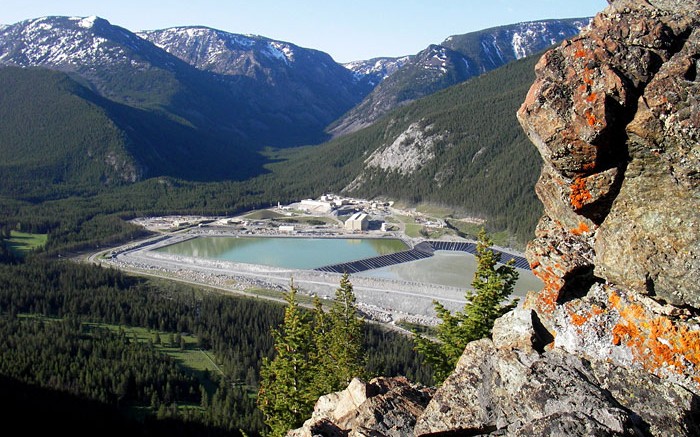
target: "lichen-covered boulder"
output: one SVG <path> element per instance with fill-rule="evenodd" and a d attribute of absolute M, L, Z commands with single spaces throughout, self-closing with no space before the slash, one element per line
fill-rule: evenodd
<path fill-rule="evenodd" d="M 635 117 L 627 127 L 629 163 L 626 168 L 624 181 L 612 209 L 599 230 L 596 240 L 596 274 L 616 284 L 676 305 L 689 305 L 700 309 L 700 75 L 700 29 L 695 28 L 684 43 L 680 51 L 664 64 L 644 90 Z"/>
<path fill-rule="evenodd" d="M 642 369 L 630 369 L 599 362 L 591 362 L 557 348 L 540 354 L 528 349 L 524 351 L 516 348 L 522 338 L 511 345 L 503 344 L 499 348 L 489 339 L 473 342 L 468 345 L 455 370 L 438 390 L 416 422 L 415 436 L 444 435 L 537 435 L 549 436 L 580 435 L 662 435 L 691 436 L 700 433 L 700 407 L 694 394 L 678 385 L 664 381 Z"/>

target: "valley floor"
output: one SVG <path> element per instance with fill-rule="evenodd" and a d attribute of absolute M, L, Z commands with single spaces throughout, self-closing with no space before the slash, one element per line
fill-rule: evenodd
<path fill-rule="evenodd" d="M 331 299 L 334 295 L 342 274 L 335 273 L 264 266 L 158 252 L 154 249 L 199 236 L 247 236 L 254 235 L 279 236 L 377 238 L 393 237 L 403 239 L 411 248 L 424 239 L 407 236 L 402 222 L 392 230 L 346 231 L 337 215 L 306 211 L 290 213 L 279 209 L 254 211 L 242 217 L 228 218 L 188 217 L 158 217 L 136 220 L 140 224 L 159 235 L 148 239 L 92 255 L 89 260 L 128 271 L 208 286 L 230 292 L 281 301 L 281 292 L 288 290 L 291 280 L 305 295 Z M 433 301 L 437 300 L 451 310 L 461 309 L 465 302 L 465 287 L 432 284 L 424 281 L 405 280 L 362 274 L 365 272 L 350 276 L 360 309 L 368 318 L 379 322 L 392 324 L 401 321 L 431 325 L 437 322 L 433 309 Z M 294 231 L 281 231 L 280 224 L 293 215 Z M 374 210 L 373 219 L 392 220 L 387 208 L 381 214 Z M 442 239 L 463 240 L 455 236 L 443 235 Z M 538 287 L 538 282 L 526 282 L 526 287 Z M 408 265 L 422 261 L 401 264 L 407 268 L 417 267 Z M 526 277 L 532 273 L 519 270 Z"/>

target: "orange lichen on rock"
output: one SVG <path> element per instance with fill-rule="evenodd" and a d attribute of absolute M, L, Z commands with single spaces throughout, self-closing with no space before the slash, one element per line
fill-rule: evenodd
<path fill-rule="evenodd" d="M 700 363 L 700 332 L 677 324 L 667 317 L 648 313 L 641 305 L 630 303 L 622 303 L 622 298 L 614 292 L 609 295 L 609 303 L 620 313 L 620 319 L 612 331 L 613 336 L 612 341 L 615 345 L 625 344 L 632 352 L 638 362 L 651 372 L 658 373 L 662 368 L 671 370 L 679 374 L 688 374 L 694 381 L 699 381 Z"/>
<path fill-rule="evenodd" d="M 538 293 L 538 297 L 536 303 L 540 310 L 550 313 L 555 310 L 560 291 L 564 284 L 563 279 L 555 273 L 551 267 L 543 267 L 538 269 L 533 270 L 533 274 L 539 278 L 544 284 L 542 290 Z"/>
<path fill-rule="evenodd" d="M 598 95 L 594 92 L 591 92 L 585 99 L 588 103 L 594 102 L 597 96 Z"/>
<path fill-rule="evenodd" d="M 583 72 L 583 82 L 590 87 L 591 86 L 593 85 L 593 81 L 591 77 L 592 72 L 593 71 L 586 67 Z"/>
<path fill-rule="evenodd" d="M 586 323 L 605 312 L 603 308 L 599 307 L 598 305 L 592 304 L 589 310 L 583 309 L 579 309 L 578 312 L 571 307 L 567 307 L 567 312 L 571 321 L 574 326 L 579 327 L 583 326 Z"/>
<path fill-rule="evenodd" d="M 576 209 L 581 209 L 584 205 L 586 201 L 590 200 L 592 196 L 590 192 L 586 187 L 586 182 L 584 178 L 576 178 L 570 186 L 571 191 L 570 196 L 570 201 L 572 206 Z"/>
<path fill-rule="evenodd" d="M 589 171 L 594 169 L 596 165 L 597 164 L 593 161 L 594 162 L 590 162 L 583 164 L 582 169 L 585 171 Z"/>
<path fill-rule="evenodd" d="M 589 227 L 585 222 L 581 221 L 580 223 L 579 221 L 578 227 L 569 230 L 569 232 L 573 234 L 578 236 L 591 231 Z"/>
<path fill-rule="evenodd" d="M 589 319 L 586 315 L 581 315 L 571 310 L 569 313 L 570 318 L 572 323 L 576 326 L 581 326 L 586 323 Z"/>
<path fill-rule="evenodd" d="M 589 126 L 594 126 L 597 122 L 597 118 L 593 114 L 591 109 L 590 108 L 585 111 L 584 115 Z"/>

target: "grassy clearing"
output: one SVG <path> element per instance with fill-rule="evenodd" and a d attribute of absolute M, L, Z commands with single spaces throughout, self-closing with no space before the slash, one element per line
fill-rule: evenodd
<path fill-rule="evenodd" d="M 438 239 L 446 235 L 452 235 L 456 234 L 452 230 L 445 228 L 433 228 L 427 227 L 426 229 L 427 234 L 423 234 L 421 235 L 426 237 L 424 238 L 433 239 Z"/>
<path fill-rule="evenodd" d="M 418 238 L 422 237 L 422 236 L 420 232 L 423 227 L 422 225 L 414 223 L 409 223 L 405 224 L 405 234 L 409 237 L 414 238 Z"/>
<path fill-rule="evenodd" d="M 196 336 L 188 334 L 181 334 L 182 343 L 178 342 L 178 335 L 174 333 L 154 330 L 141 327 L 134 327 L 122 326 L 98 323 L 89 323 L 86 325 L 105 328 L 117 332 L 124 329 L 125 333 L 140 342 L 146 342 L 150 341 L 159 352 L 166 354 L 185 367 L 196 372 L 202 372 L 206 371 L 223 374 L 223 373 L 215 362 L 215 357 L 210 353 L 199 348 L 199 343 Z"/>
<path fill-rule="evenodd" d="M 502 231 L 494 233 L 488 235 L 493 241 L 494 245 L 505 247 L 509 246 L 511 243 L 511 237 L 507 231 Z"/>
<path fill-rule="evenodd" d="M 413 238 L 419 238 L 423 236 L 419 233 L 423 227 L 423 225 L 416 223 L 414 218 L 409 216 L 398 214 L 394 214 L 393 217 L 399 222 L 404 224 L 404 232 L 408 237 Z"/>
<path fill-rule="evenodd" d="M 47 234 L 34 234 L 15 231 L 11 231 L 11 237 L 7 242 L 10 249 L 16 256 L 23 257 L 27 255 L 31 251 L 37 248 L 44 246 L 47 240 Z"/>
<path fill-rule="evenodd" d="M 84 322 L 83 326 L 108 329 L 113 332 L 125 331 L 126 335 L 140 342 L 151 342 L 158 351 L 169 356 L 188 369 L 197 373 L 201 373 L 206 371 L 223 374 L 222 370 L 217 365 L 214 355 L 207 351 L 200 349 L 198 338 L 190 334 L 182 334 L 178 335 L 174 333 L 154 330 L 146 328 L 97 323 Z M 33 314 L 18 314 L 18 318 L 46 322 L 59 322 L 65 319 L 54 317 L 31 313 Z M 181 337 L 182 341 L 178 342 Z"/>
<path fill-rule="evenodd" d="M 454 208 L 442 206 L 431 204 L 421 204 L 416 207 L 416 211 L 420 212 L 428 216 L 439 218 L 444 218 L 453 216 L 456 212 Z"/>
<path fill-rule="evenodd" d="M 42 314 L 30 313 L 23 313 L 21 314 L 17 314 L 17 318 L 21 320 L 33 321 L 50 322 L 61 322 L 65 320 L 59 317 L 51 316 L 47 316 Z"/>
<path fill-rule="evenodd" d="M 468 238 L 476 239 L 480 230 L 482 229 L 483 225 L 461 221 L 459 220 L 452 219 L 448 221 L 449 225 L 457 229 L 460 233 Z"/>

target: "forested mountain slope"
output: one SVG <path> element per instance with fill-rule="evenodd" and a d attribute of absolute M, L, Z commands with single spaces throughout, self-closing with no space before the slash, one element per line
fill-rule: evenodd
<path fill-rule="evenodd" d="M 429 202 L 455 206 L 475 216 L 486 218 L 494 229 L 509 229 L 521 242 L 530 238 L 541 209 L 533 188 L 539 174 L 540 159 L 535 148 L 530 144 L 514 116 L 534 78 L 534 66 L 539 56 L 532 56 L 417 101 L 391 113 L 370 127 L 314 148 L 286 152 L 279 157 L 286 161 L 272 166 L 280 181 L 285 181 L 290 188 L 299 185 L 324 187 L 363 197 L 385 196 L 412 202 Z"/>
<path fill-rule="evenodd" d="M 229 179 L 257 174 L 262 158 L 248 147 L 237 147 L 230 141 L 176 119 L 162 112 L 145 110 L 114 102 L 100 96 L 61 72 L 37 68 L 0 67 L 0 156 L 4 157 L 0 165 L 0 193 L 13 196 L 19 195 L 26 196 L 52 192 L 57 196 L 63 189 L 72 190 L 134 182 L 150 176 L 171 176 L 194 180 Z"/>
<path fill-rule="evenodd" d="M 369 90 L 368 85 L 357 80 L 352 72 L 333 61 L 328 54 L 260 37 L 244 38 L 242 50 L 225 44 L 216 69 L 201 65 L 176 50 L 179 43 L 183 49 L 192 44 L 215 46 L 238 36 L 208 29 L 186 29 L 152 32 L 147 35 L 166 48 L 182 56 L 183 60 L 126 29 L 113 25 L 101 18 L 43 17 L 0 27 L 0 67 L 44 68 L 63 72 L 90 93 L 89 99 L 107 110 L 114 123 L 127 132 L 137 171 L 132 172 L 131 180 L 165 175 L 192 180 L 214 180 L 247 178 L 259 173 L 259 157 L 249 152 L 266 146 L 286 147 L 320 143 L 329 137 L 324 131 L 327 125 L 361 100 Z M 47 84 L 39 83 L 41 77 L 29 74 L 23 80 L 36 82 L 24 88 L 25 95 L 16 94 L 19 90 L 0 89 L 1 93 L 15 93 L 11 107 L 4 107 L 4 111 L 30 112 L 45 118 L 52 118 L 52 114 L 39 114 L 43 106 L 30 103 Z M 76 116 L 71 126 L 91 123 Z M 26 130 L 25 135 L 42 134 L 35 130 Z M 183 38 L 196 32 L 196 39 Z"/>

